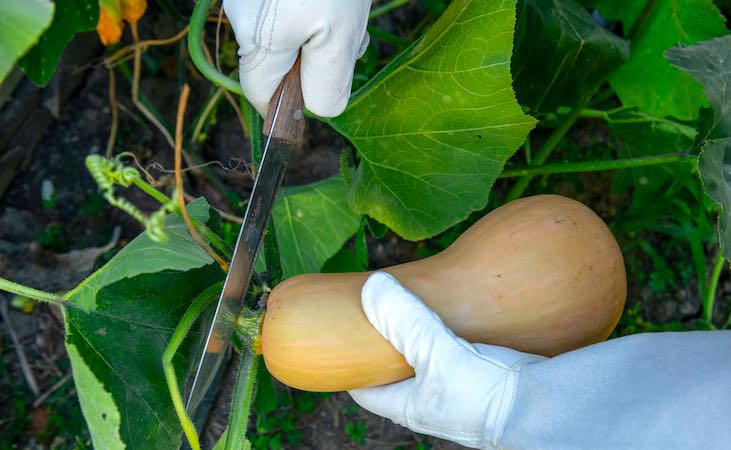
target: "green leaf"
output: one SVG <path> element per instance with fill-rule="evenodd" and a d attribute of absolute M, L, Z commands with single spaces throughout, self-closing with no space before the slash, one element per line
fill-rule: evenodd
<path fill-rule="evenodd" d="M 629 56 L 629 43 L 598 25 L 581 5 L 572 0 L 521 0 L 518 4 L 518 20 L 515 39 L 516 49 L 512 64 L 512 72 L 515 79 L 514 85 L 519 102 L 534 111 L 543 112 L 554 112 L 558 107 L 575 105 L 604 81 L 610 73 L 626 62 Z"/>
<path fill-rule="evenodd" d="M 719 136 L 723 138 L 709 141 L 703 146 L 698 165 L 701 178 L 707 195 L 720 205 L 721 209 L 718 219 L 719 242 L 727 260 L 731 259 L 731 229 L 728 225 L 731 221 L 731 162 L 731 35 L 710 40 L 688 47 L 673 48 L 667 52 L 668 60 L 674 65 L 686 71 L 702 84 L 712 108 L 710 120 L 704 126 L 702 139 L 708 136 Z"/>
<path fill-rule="evenodd" d="M 642 21 L 637 26 L 637 32 L 632 41 L 630 60 L 612 75 L 610 82 L 625 106 L 636 106 L 645 112 L 657 116 L 673 116 L 682 120 L 694 120 L 698 115 L 699 109 L 707 104 L 701 86 L 687 74 L 670 65 L 663 55 L 667 49 L 683 44 L 689 44 L 727 34 L 723 18 L 711 0 L 656 0 L 647 15 L 643 14 L 644 3 L 633 0 L 602 0 L 597 6 L 605 18 L 622 21 L 625 31 L 632 30 L 638 20 Z"/>
<path fill-rule="evenodd" d="M 98 22 L 99 9 L 97 0 L 55 0 L 55 10 L 53 23 L 40 40 L 18 63 L 25 74 L 36 84 L 42 86 L 46 84 L 52 76 L 65 48 L 77 32 L 93 30 Z"/>
<path fill-rule="evenodd" d="M 729 224 L 731 220 L 731 180 L 728 175 L 731 171 L 731 138 L 708 141 L 703 148 L 699 160 L 698 166 L 706 194 L 714 200 L 721 208 L 718 217 L 718 232 L 720 245 L 726 260 L 731 260 L 731 228 Z"/>
<path fill-rule="evenodd" d="M 0 83 L 5 79 L 15 63 L 38 39 L 41 34 L 50 24 L 53 16 L 54 6 L 49 0 L 0 0 Z"/>
<path fill-rule="evenodd" d="M 423 38 L 399 55 L 357 93 L 344 113 L 330 121 L 334 128 L 350 140 L 358 150 L 360 161 L 354 172 L 349 194 L 350 203 L 357 212 L 370 215 L 407 239 L 416 240 L 434 235 L 465 218 L 469 213 L 485 206 L 492 184 L 501 171 L 504 163 L 524 141 L 536 121 L 522 112 L 513 93 L 510 66 L 515 18 L 515 1 L 479 0 L 455 0 Z"/>
<path fill-rule="evenodd" d="M 319 272 L 325 262 L 336 253 L 349 238 L 359 229 L 360 217 L 350 207 L 347 200 L 347 187 L 340 177 L 334 177 L 323 181 L 304 186 L 284 188 L 274 208 L 273 218 L 280 254 L 283 276 L 287 278 L 302 273 Z"/>
<path fill-rule="evenodd" d="M 68 309 L 65 314 L 66 346 L 70 358 L 79 399 L 95 448 L 158 449 L 176 449 L 180 447 L 182 431 L 173 407 L 162 370 L 161 357 L 179 321 L 193 298 L 224 277 L 220 269 L 207 255 L 203 256 L 196 250 L 197 246 L 185 230 L 182 219 L 175 215 L 168 218 L 166 230 L 170 237 L 168 242 L 161 244 L 150 241 L 144 233 L 139 236 L 78 288 L 66 296 L 69 301 L 83 306 L 88 310 Z M 186 338 L 173 363 L 181 385 L 186 378 L 201 336 L 197 331 Z M 207 203 L 199 201 L 190 205 L 189 212 L 203 222 L 207 216 Z"/>
<path fill-rule="evenodd" d="M 130 243 L 106 265 L 88 278 L 67 295 L 68 299 L 83 309 L 90 311 L 96 309 L 95 297 L 98 290 L 117 281 L 143 274 L 155 273 L 166 269 L 178 271 L 186 271 L 206 266 L 214 262 L 212 258 L 202 249 L 195 242 L 189 234 L 185 223 L 179 215 L 175 214 L 167 216 L 165 229 L 169 236 L 169 241 L 163 244 L 154 242 L 145 234 L 140 235 Z M 209 217 L 208 205 L 204 200 L 200 199 L 188 205 L 187 209 L 190 216 L 205 224 Z"/>
<path fill-rule="evenodd" d="M 671 64 L 685 71 L 698 81 L 703 84 L 705 93 L 711 104 L 713 111 L 712 119 L 704 125 L 703 139 L 709 136 L 718 136 L 722 137 L 731 136 L 731 34 L 723 37 L 702 42 L 689 47 L 676 47 L 667 51 L 666 56 Z"/>

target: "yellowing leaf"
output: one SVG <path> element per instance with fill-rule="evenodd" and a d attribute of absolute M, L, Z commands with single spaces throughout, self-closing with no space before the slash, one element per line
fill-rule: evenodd
<path fill-rule="evenodd" d="M 99 20 L 96 29 L 102 43 L 106 46 L 118 43 L 121 37 L 123 25 L 119 0 L 99 0 Z"/>

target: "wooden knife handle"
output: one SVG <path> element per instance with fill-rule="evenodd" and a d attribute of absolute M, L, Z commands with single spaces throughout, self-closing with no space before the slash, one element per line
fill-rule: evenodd
<path fill-rule="evenodd" d="M 275 92 L 270 101 L 262 132 L 268 136 L 271 129 L 275 113 L 277 109 L 277 103 L 281 92 L 284 91 L 279 109 L 276 124 L 271 137 L 297 145 L 303 143 L 304 125 L 304 102 L 301 88 L 300 71 L 301 55 L 300 55 Z"/>

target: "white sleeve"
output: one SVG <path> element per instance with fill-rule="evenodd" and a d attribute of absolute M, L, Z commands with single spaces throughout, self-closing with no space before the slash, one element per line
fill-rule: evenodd
<path fill-rule="evenodd" d="M 615 339 L 525 366 L 520 371 L 510 414 L 499 442 L 502 449 L 710 449 L 731 448 L 731 330 L 704 332 L 658 333 L 634 335 Z"/>

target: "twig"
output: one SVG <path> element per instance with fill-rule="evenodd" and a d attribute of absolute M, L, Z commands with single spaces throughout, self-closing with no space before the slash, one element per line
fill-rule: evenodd
<path fill-rule="evenodd" d="M 194 143 L 196 142 L 207 119 L 213 109 L 218 102 L 223 92 L 223 88 L 218 88 L 214 94 L 206 104 L 202 112 L 199 117 L 190 140 Z"/>
<path fill-rule="evenodd" d="M 118 64 L 120 59 L 128 56 L 137 50 L 137 49 L 144 50 L 152 46 L 162 46 L 171 44 L 181 40 L 188 34 L 188 28 L 187 26 L 178 33 L 170 38 L 162 39 L 153 39 L 136 42 L 120 49 L 110 56 L 105 59 L 103 62 L 106 66 Z"/>
<path fill-rule="evenodd" d="M 132 88 L 132 100 L 135 105 L 146 118 L 155 125 L 165 138 L 169 145 L 173 148 L 175 148 L 175 142 L 167 129 L 147 107 L 140 101 L 139 94 L 139 89 L 141 66 L 141 58 L 142 52 L 140 47 L 136 46 L 134 50 L 134 62 Z M 130 24 L 132 32 L 133 40 L 136 43 L 140 42 L 136 23 Z"/>
<path fill-rule="evenodd" d="M 118 105 L 116 99 L 116 83 L 114 69 L 111 65 L 107 65 L 109 77 L 109 96 L 112 118 L 112 123 L 106 149 L 106 157 L 111 159 L 115 143 L 118 126 Z"/>
<path fill-rule="evenodd" d="M 65 375 L 47 391 L 43 393 L 35 399 L 32 405 L 35 409 L 42 404 L 46 399 L 60 388 L 72 377 L 72 372 L 70 372 Z"/>
<path fill-rule="evenodd" d="M 233 109 L 237 117 L 242 128 L 245 139 L 247 136 L 247 129 L 245 120 L 241 109 L 238 104 L 229 91 L 223 89 L 223 92 L 227 100 Z M 212 56 L 206 46 L 203 46 L 202 49 L 206 58 L 206 59 L 210 63 L 214 62 Z M 218 58 L 218 51 L 216 54 L 216 58 Z"/>
<path fill-rule="evenodd" d="M 182 177 L 182 137 L 184 118 L 186 108 L 190 90 L 189 86 L 185 83 L 179 101 L 176 119 L 175 148 L 175 172 L 176 188 L 178 195 L 178 200 L 181 214 L 193 239 L 218 263 L 226 273 L 228 270 L 228 263 L 222 258 L 200 237 L 187 212 L 185 205 L 184 191 Z"/>
<path fill-rule="evenodd" d="M 27 384 L 36 397 L 39 393 L 39 389 L 36 381 L 31 369 L 28 364 L 24 349 L 8 317 L 7 305 L 7 301 L 2 301 L 0 307 L 0 313 L 13 343 L 20 363 L 22 372 Z"/>

